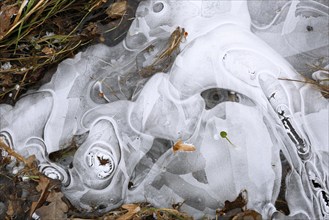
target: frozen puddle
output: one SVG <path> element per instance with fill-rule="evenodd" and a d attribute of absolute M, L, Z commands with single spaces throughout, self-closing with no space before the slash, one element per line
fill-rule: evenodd
<path fill-rule="evenodd" d="M 302 68 L 298 62 L 306 57 L 321 64 L 326 63 L 328 47 L 328 32 L 318 31 L 328 27 L 328 6 L 312 1 L 271 1 L 259 3 L 255 1 L 164 1 L 143 1 L 137 10 L 136 17 L 124 41 L 111 48 L 104 45 L 96 45 L 61 63 L 51 81 L 36 91 L 30 91 L 14 107 L 0 104 L 0 136 L 16 151 L 25 156 L 36 154 L 41 170 L 50 177 L 60 179 L 63 183 L 63 192 L 76 207 L 91 211 L 98 207 L 104 212 L 126 203 L 147 201 L 157 206 L 168 207 L 175 203 L 183 202 L 181 209 L 198 218 L 205 215 L 214 216 L 216 208 L 222 208 L 226 200 L 234 200 L 241 191 L 248 190 L 248 207 L 261 213 L 265 219 L 285 217 L 273 206 L 280 193 L 281 183 L 285 182 L 285 196 L 292 219 L 324 219 L 329 217 L 329 196 L 328 102 L 319 91 L 307 84 L 294 81 L 280 80 L 280 78 L 304 80 L 293 68 Z M 68 146 L 74 138 L 79 139 L 80 145 L 70 163 L 56 163 L 49 159 L 49 155 Z M 187 144 L 185 150 L 174 152 L 172 146 L 180 140 Z M 312 75 L 318 80 L 328 77 L 325 72 L 318 71 Z M 281 168 L 281 160 L 286 161 L 287 167 Z M 173 47 L 163 53 L 168 44 Z"/>

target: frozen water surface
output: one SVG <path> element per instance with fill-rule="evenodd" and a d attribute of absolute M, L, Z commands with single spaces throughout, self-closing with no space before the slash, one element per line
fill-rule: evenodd
<path fill-rule="evenodd" d="M 80 209 L 91 211 L 98 207 L 104 212 L 126 203 L 147 201 L 157 206 L 170 207 L 173 203 L 184 202 L 181 208 L 197 218 L 207 215 L 214 216 L 216 208 L 223 208 L 225 200 L 234 200 L 243 189 L 248 191 L 248 207 L 261 213 L 264 218 L 282 219 L 287 218 L 325 219 L 329 217 L 328 168 L 329 163 L 328 134 L 328 102 L 319 91 L 309 85 L 294 81 L 279 80 L 282 78 L 304 80 L 295 69 L 319 80 L 328 77 L 324 71 L 310 72 L 305 63 L 328 64 L 328 3 L 324 1 L 178 1 L 142 1 L 136 12 L 136 18 L 123 41 L 112 48 L 101 44 L 89 47 L 86 51 L 62 62 L 50 82 L 44 85 L 37 91 L 30 91 L 14 106 L 0 105 L 0 135 L 13 149 L 25 156 L 36 154 L 40 168 L 47 176 L 62 180 L 64 193 L 74 205 Z M 67 147 L 74 138 L 80 141 L 80 145 L 73 158 L 71 165 L 50 160 L 48 155 Z M 284 194 L 290 210 L 289 217 L 277 211 L 274 205 L 280 191 L 282 182 L 286 184 Z M 197 150 L 174 152 L 172 146 L 179 140 L 192 144 Z M 163 53 L 168 44 L 179 46 L 179 50 Z M 287 167 L 281 168 L 283 159 Z"/>

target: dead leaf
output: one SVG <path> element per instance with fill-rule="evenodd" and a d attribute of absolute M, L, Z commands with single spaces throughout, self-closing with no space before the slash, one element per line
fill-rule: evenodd
<path fill-rule="evenodd" d="M 41 192 L 41 194 L 37 202 L 32 202 L 32 204 L 30 210 L 30 217 L 34 213 L 36 209 L 40 207 L 46 200 L 49 194 L 48 187 L 49 189 L 50 183 L 50 179 L 46 177 L 41 175 L 38 182 L 38 186 L 36 188 L 38 192 Z"/>
<path fill-rule="evenodd" d="M 183 151 L 187 152 L 187 151 L 191 152 L 196 150 L 196 147 L 194 145 L 190 144 L 186 144 L 181 141 L 183 140 L 179 140 L 174 144 L 173 148 L 173 152 L 176 153 L 178 151 Z"/>
<path fill-rule="evenodd" d="M 133 218 L 136 219 L 141 219 L 139 217 L 142 216 L 146 217 L 148 216 L 153 217 L 150 219 L 157 219 L 161 220 L 172 219 L 176 219 L 193 220 L 193 218 L 185 213 L 183 212 L 181 212 L 175 209 L 167 208 L 155 208 L 149 207 L 151 208 L 145 207 L 138 214 L 138 216 L 137 218 Z"/>
<path fill-rule="evenodd" d="M 47 55 L 52 55 L 56 53 L 56 50 L 54 48 L 44 47 L 42 50 L 43 53 Z"/>
<path fill-rule="evenodd" d="M 13 82 L 13 80 L 12 75 L 2 74 L 4 75 L 0 75 L 0 81 L 2 85 L 8 86 L 12 84 Z"/>
<path fill-rule="evenodd" d="M 126 12 L 127 8 L 127 2 L 125 1 L 119 1 L 121 2 L 116 2 L 110 5 L 108 9 L 106 9 L 106 13 L 110 18 L 115 19 L 121 18 Z"/>
<path fill-rule="evenodd" d="M 36 212 L 40 217 L 42 219 L 67 219 L 67 215 L 66 214 L 68 210 L 68 207 L 66 203 L 62 200 L 63 194 L 62 192 L 58 192 L 52 191 L 49 195 L 47 199 L 48 202 L 50 202 L 50 204 L 46 206 L 44 205 L 36 210 Z"/>
<path fill-rule="evenodd" d="M 15 214 L 13 202 L 12 200 L 9 200 L 8 203 L 7 211 L 6 214 L 11 217 Z"/>
<path fill-rule="evenodd" d="M 236 210 L 236 212 L 230 214 L 234 216 L 235 215 L 246 210 L 246 206 L 248 202 L 248 195 L 246 190 L 242 190 L 244 191 L 241 191 L 237 198 L 232 202 L 231 202 L 227 200 L 225 201 L 224 208 L 220 210 L 217 210 L 216 212 L 219 216 L 223 216 L 228 214 L 227 213 L 233 210 Z"/>
<path fill-rule="evenodd" d="M 26 163 L 25 165 L 29 168 L 37 168 L 36 163 L 36 159 L 35 155 L 31 155 L 26 159 Z"/>
<path fill-rule="evenodd" d="M 245 211 L 237 214 L 231 219 L 234 220 L 247 220 L 245 219 L 254 220 L 262 220 L 262 215 L 259 213 L 253 210 L 247 210 Z"/>
<path fill-rule="evenodd" d="M 97 24 L 93 22 L 90 22 L 85 29 L 89 32 L 87 33 L 93 36 L 99 34 L 99 29 Z"/>
<path fill-rule="evenodd" d="M 122 208 L 126 209 L 128 212 L 118 218 L 117 220 L 128 220 L 132 219 L 133 216 L 141 210 L 140 206 L 136 204 L 124 204 L 126 205 L 122 205 Z"/>
<path fill-rule="evenodd" d="M 17 5 L 3 5 L 0 10 L 2 12 L 0 15 L 0 40 L 4 34 L 7 30 L 9 30 L 11 23 L 12 17 L 16 15 L 17 14 L 19 9 Z"/>

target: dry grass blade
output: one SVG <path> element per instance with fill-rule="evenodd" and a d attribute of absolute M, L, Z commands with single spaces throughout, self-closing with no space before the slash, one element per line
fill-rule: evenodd
<path fill-rule="evenodd" d="M 328 68 L 319 66 L 319 65 L 308 64 L 306 65 L 310 67 L 314 70 L 312 71 L 317 71 L 321 70 L 329 73 L 329 69 Z"/>
<path fill-rule="evenodd" d="M 24 157 L 17 153 L 3 142 L 3 141 L 0 137 L 0 148 L 2 148 L 4 150 L 10 155 L 14 157 L 18 160 L 24 163 L 24 164 L 28 164 L 28 162 Z"/>
<path fill-rule="evenodd" d="M 329 86 L 324 84 L 320 84 L 322 83 L 320 82 L 329 81 L 329 79 L 327 80 L 323 80 L 317 81 L 310 79 L 299 80 L 286 78 L 279 78 L 279 80 L 283 80 L 297 82 L 306 84 L 310 84 L 312 85 L 320 91 L 325 98 L 329 98 Z"/>
<path fill-rule="evenodd" d="M 10 0 L 6 0 L 0 3 L 0 46 L 1 50 L 0 57 L 0 102 L 6 102 L 12 105 L 22 92 L 26 91 L 27 87 L 40 80 L 46 71 L 53 65 L 58 63 L 64 59 L 73 55 L 77 50 L 80 47 L 91 42 L 100 33 L 91 33 L 85 30 L 89 23 L 87 17 L 93 13 L 104 14 L 106 9 L 101 6 L 107 2 L 103 0 L 24 0 L 16 2 Z"/>
<path fill-rule="evenodd" d="M 0 40 L 1 40 L 14 31 L 16 27 L 28 19 L 34 12 L 40 8 L 45 1 L 44 0 L 40 0 L 35 7 L 33 7 L 31 11 L 28 12 L 25 16 L 20 19 L 15 19 L 15 20 L 12 26 L 7 32 L 0 36 Z M 20 8 L 17 16 L 20 18 L 21 14 L 22 11 L 28 2 L 29 1 L 23 1 L 23 3 Z"/>
<path fill-rule="evenodd" d="M 328 99 L 329 97 L 329 73 L 328 64 L 326 67 L 322 67 L 317 65 L 309 64 L 307 64 L 308 66 L 312 68 L 313 74 L 319 73 L 323 73 L 325 74 L 321 75 L 320 79 L 314 80 L 315 79 L 308 78 L 303 75 L 301 75 L 303 78 L 303 80 L 295 79 L 283 78 L 279 78 L 279 80 L 283 80 L 288 81 L 297 82 L 305 84 L 309 84 L 313 86 L 321 92 L 323 96 L 324 97 Z"/>
<path fill-rule="evenodd" d="M 15 19 L 13 23 L 16 24 L 17 24 L 22 14 L 23 9 L 24 9 L 28 2 L 29 1 L 23 1 L 20 7 Z"/>

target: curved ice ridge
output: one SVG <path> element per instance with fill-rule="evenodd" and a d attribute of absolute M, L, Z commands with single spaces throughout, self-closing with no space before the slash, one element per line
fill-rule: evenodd
<path fill-rule="evenodd" d="M 302 79 L 285 59 L 250 31 L 251 21 L 246 1 L 161 1 L 143 1 L 136 11 L 136 17 L 124 41 L 112 48 L 100 44 L 89 47 L 86 51 L 62 62 L 50 82 L 44 85 L 37 91 L 29 91 L 14 107 L 0 104 L 0 135 L 11 148 L 25 156 L 34 154 L 39 162 L 39 168 L 45 175 L 62 181 L 64 193 L 75 206 L 83 210 L 104 212 L 126 203 L 146 201 L 158 206 L 170 206 L 174 203 L 183 202 L 181 209 L 199 218 L 205 215 L 214 216 L 216 209 L 224 207 L 224 201 L 234 199 L 243 189 L 248 191 L 248 207 L 257 210 L 266 218 L 283 219 L 283 214 L 277 211 L 274 205 L 281 189 L 281 178 L 285 178 L 285 198 L 288 203 L 291 218 L 325 219 L 329 217 L 328 168 L 329 163 L 328 134 L 328 101 L 322 97 L 321 93 L 308 85 L 293 81 L 278 80 L 279 78 Z M 149 78 L 139 74 L 151 66 L 173 38 L 175 30 L 186 30 L 180 44 L 180 53 L 169 56 L 167 62 L 158 65 L 153 71 L 158 72 Z M 70 165 L 56 163 L 49 159 L 50 154 L 67 147 L 75 137 L 80 137 L 80 145 Z M 181 139 L 196 146 L 196 152 L 172 152 L 173 143 Z M 230 138 L 229 142 L 219 135 L 224 130 Z M 323 73 L 317 72 L 313 74 L 316 79 L 323 77 Z M 288 163 L 288 167 L 280 167 L 283 159 Z M 168 66 L 169 59 L 174 60 L 173 64 Z M 282 169 L 288 169 L 285 176 Z"/>

